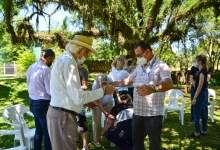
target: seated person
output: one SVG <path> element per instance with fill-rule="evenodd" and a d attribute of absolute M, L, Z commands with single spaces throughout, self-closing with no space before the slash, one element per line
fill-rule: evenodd
<path fill-rule="evenodd" d="M 126 63 L 125 58 L 121 57 L 119 57 L 115 59 L 112 64 L 112 68 L 110 74 L 109 72 L 108 77 L 114 82 L 122 81 L 122 80 L 126 79 L 129 75 L 128 71 L 124 69 L 126 67 L 125 64 Z M 113 96 L 114 96 L 115 104 L 116 105 L 118 104 L 117 93 L 118 92 L 124 91 L 128 91 L 128 87 L 116 87 L 116 91 Z"/>
<path fill-rule="evenodd" d="M 131 98 L 127 91 L 122 91 L 124 92 L 121 92 L 118 98 L 120 103 L 112 108 L 111 112 L 110 113 L 107 117 L 107 120 L 103 131 L 106 138 L 116 145 L 117 146 L 122 150 L 132 150 L 132 133 L 131 131 L 132 127 L 133 107 L 131 102 Z"/>
<path fill-rule="evenodd" d="M 116 58 L 113 62 L 112 65 L 112 69 L 108 76 L 113 82 L 120 81 L 126 79 L 129 75 L 129 73 L 124 69 L 125 65 L 125 59 L 122 57 L 118 57 L 120 58 Z M 129 90 L 125 87 L 117 87 L 117 89 L 116 87 L 117 91 Z"/>

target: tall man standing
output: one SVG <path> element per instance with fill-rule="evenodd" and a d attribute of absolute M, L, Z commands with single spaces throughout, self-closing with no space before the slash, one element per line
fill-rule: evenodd
<path fill-rule="evenodd" d="M 88 57 L 90 53 L 95 51 L 91 48 L 92 44 L 92 39 L 89 37 L 80 35 L 76 35 L 66 46 L 66 51 L 58 58 L 56 60 L 53 66 L 51 74 L 51 80 L 50 84 L 51 90 L 51 101 L 48 113 L 47 115 L 48 121 L 49 134 L 51 139 L 52 147 L 53 150 L 76 150 L 77 148 L 76 141 L 77 143 L 77 127 L 76 116 L 81 110 L 85 104 L 95 101 L 101 98 L 105 94 L 109 94 L 113 93 L 114 88 L 109 85 L 106 86 L 93 91 L 82 91 L 81 86 L 77 62 L 83 62 L 87 56 Z"/>
<path fill-rule="evenodd" d="M 47 150 L 51 150 L 51 145 L 48 132 L 46 117 L 50 101 L 50 70 L 49 66 L 50 67 L 55 57 L 55 53 L 50 49 L 44 49 L 46 50 L 42 50 L 42 55 L 39 61 L 31 65 L 27 71 L 27 80 L 28 90 L 30 101 L 30 109 L 32 112 L 34 116 L 35 120 L 35 126 L 36 128 L 34 140 L 34 150 L 41 150 L 42 144 L 42 139 L 44 136 L 44 141 L 45 149 Z"/>
<path fill-rule="evenodd" d="M 150 150 L 159 150 L 160 148 L 161 139 L 162 119 L 164 105 L 163 102 L 165 95 L 165 91 L 166 91 L 172 88 L 172 84 L 171 73 L 170 69 L 167 64 L 159 60 L 155 57 L 151 48 L 149 45 L 142 41 L 135 46 L 135 53 L 141 63 L 137 66 L 135 70 L 124 82 L 124 84 L 128 84 L 132 81 L 135 88 L 134 93 L 134 97 L 133 104 L 134 110 L 133 123 L 132 130 L 133 144 L 134 145 L 133 150 L 144 150 L 144 140 L 147 134 L 149 136 L 150 146 Z"/>

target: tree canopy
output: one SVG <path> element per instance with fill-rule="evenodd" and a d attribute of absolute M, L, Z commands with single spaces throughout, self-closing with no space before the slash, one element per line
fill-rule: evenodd
<path fill-rule="evenodd" d="M 7 31 L 11 36 L 11 40 L 14 44 L 24 42 L 27 40 L 33 40 L 37 38 L 42 38 L 36 36 L 32 26 L 29 21 L 36 15 L 36 22 L 39 23 L 39 16 L 50 16 L 55 12 L 62 7 L 71 12 L 78 12 L 83 24 L 83 31 L 87 31 L 94 36 L 102 37 L 106 37 L 123 46 L 129 48 L 129 44 L 141 39 L 145 40 L 152 44 L 162 41 L 178 41 L 187 36 L 189 32 L 196 31 L 201 28 L 201 21 L 200 17 L 201 13 L 207 10 L 214 12 L 212 17 L 218 17 L 220 13 L 220 0 L 165 0 L 167 1 L 159 0 L 105 0 L 3 0 L 1 3 L 1 11 L 3 12 L 4 20 L 4 25 Z M 30 15 L 26 16 L 19 21 L 15 22 L 14 18 L 18 14 L 20 9 L 24 9 L 31 6 L 33 11 Z M 52 3 L 56 4 L 57 6 L 53 13 L 48 14 L 44 11 L 44 7 Z M 58 35 L 54 36 L 59 39 Z"/>
<path fill-rule="evenodd" d="M 35 41 L 39 41 L 47 43 L 54 43 L 61 48 L 64 48 L 66 41 L 72 38 L 74 34 L 87 34 L 95 37 L 98 39 L 106 39 L 114 44 L 108 42 L 101 47 L 102 51 L 98 54 L 100 58 L 104 58 L 104 54 L 109 48 L 118 52 L 110 52 L 110 55 L 105 58 L 112 58 L 115 54 L 119 54 L 117 49 L 126 49 L 131 56 L 132 54 L 132 48 L 135 42 L 139 40 L 144 40 L 155 48 L 158 55 L 170 64 L 174 64 L 177 59 L 183 60 L 182 66 L 185 66 L 185 62 L 189 62 L 191 58 L 190 55 L 194 55 L 203 50 L 208 56 L 212 67 L 220 62 L 219 52 L 220 44 L 219 38 L 220 32 L 218 28 L 220 24 L 220 0 L 2 0 L 0 3 L 0 23 L 0 35 L 7 34 L 1 37 L 3 43 L 8 43 L 8 37 L 13 45 L 28 44 Z M 50 26 L 50 19 L 53 14 L 61 9 L 70 12 L 73 17 L 64 19 L 61 30 L 51 31 Z M 40 17 L 49 18 L 48 27 L 49 25 L 48 33 L 39 31 L 39 25 Z M 68 21 L 80 27 L 79 33 L 71 33 L 67 31 L 69 25 Z M 21 10 L 31 10 L 31 12 L 20 18 L 19 14 Z M 48 14 L 44 9 L 51 4 L 55 6 Z M 177 54 L 173 48 L 181 49 L 181 52 Z M 32 19 L 36 19 L 36 24 L 31 24 Z M 15 50 L 13 47 L 8 49 Z"/>

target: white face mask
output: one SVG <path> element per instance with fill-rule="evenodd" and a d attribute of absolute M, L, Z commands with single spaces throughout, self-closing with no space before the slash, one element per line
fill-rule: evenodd
<path fill-rule="evenodd" d="M 80 65 L 81 65 L 85 62 L 86 58 L 84 56 L 80 59 L 77 59 L 77 63 Z"/>
<path fill-rule="evenodd" d="M 137 57 L 137 65 L 143 65 L 147 64 L 147 60 L 143 57 Z"/>

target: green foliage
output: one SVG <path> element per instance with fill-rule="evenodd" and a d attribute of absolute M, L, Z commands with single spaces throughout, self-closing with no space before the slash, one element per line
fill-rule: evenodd
<path fill-rule="evenodd" d="M 172 50 L 168 49 L 166 49 L 166 51 L 165 49 L 161 55 L 160 54 L 160 59 L 165 62 L 170 66 L 176 67 L 175 66 L 177 65 L 176 61 L 177 63 L 177 56 Z M 156 53 L 158 53 L 157 51 Z"/>
<path fill-rule="evenodd" d="M 26 71 L 31 64 L 34 63 L 35 59 L 35 56 L 34 55 L 31 51 L 27 50 L 25 51 L 19 55 L 17 60 L 16 63 L 18 67 L 18 71 L 21 73 L 27 72 Z"/>
<path fill-rule="evenodd" d="M 87 59 L 90 60 L 98 60 L 98 61 L 102 60 L 111 61 L 116 57 L 119 55 L 125 55 L 127 54 L 125 50 L 123 49 L 122 49 L 113 43 L 112 44 L 109 40 L 105 40 L 99 39 L 94 42 L 94 47 L 96 51 L 97 52 L 93 54 Z"/>
<path fill-rule="evenodd" d="M 210 81 L 210 82 L 212 86 L 216 86 L 220 85 L 220 71 L 216 71 L 213 75 Z"/>

